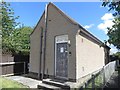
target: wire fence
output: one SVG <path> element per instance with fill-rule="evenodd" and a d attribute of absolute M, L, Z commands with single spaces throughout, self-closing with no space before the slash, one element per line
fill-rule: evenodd
<path fill-rule="evenodd" d="M 80 89 L 87 88 L 94 88 L 92 89 L 99 88 L 103 88 L 110 78 L 111 76 L 114 72 L 116 68 L 116 61 L 114 61 L 109 63 L 101 69 L 97 74 L 92 74 L 90 79 L 83 84 L 80 88 Z"/>

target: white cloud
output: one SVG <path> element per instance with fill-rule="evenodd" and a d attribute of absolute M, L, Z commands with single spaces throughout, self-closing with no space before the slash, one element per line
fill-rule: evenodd
<path fill-rule="evenodd" d="M 118 50 L 112 45 L 110 46 L 111 50 L 110 48 L 110 54 L 116 53 Z"/>
<path fill-rule="evenodd" d="M 108 42 L 105 44 L 108 46 L 110 46 L 110 43 Z"/>
<path fill-rule="evenodd" d="M 98 29 L 99 29 L 105 32 L 105 34 L 108 32 L 107 27 L 111 28 L 114 23 L 112 22 L 114 18 L 112 14 L 113 13 L 106 13 L 102 18 L 101 16 L 101 20 L 103 20 L 103 23 L 101 23 L 98 25 Z"/>
<path fill-rule="evenodd" d="M 88 29 L 94 26 L 94 24 L 89 24 L 91 25 L 85 25 L 84 28 L 87 29 Z"/>
<path fill-rule="evenodd" d="M 113 13 L 106 13 L 106 14 L 100 19 L 105 21 L 106 20 L 112 20 L 114 18 L 112 14 Z"/>

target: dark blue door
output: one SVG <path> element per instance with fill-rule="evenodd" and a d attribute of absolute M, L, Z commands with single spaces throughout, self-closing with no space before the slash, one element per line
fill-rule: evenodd
<path fill-rule="evenodd" d="M 68 47 L 67 43 L 57 43 L 56 46 L 56 76 L 60 77 L 67 78 L 68 74 L 68 49 L 67 45 Z"/>

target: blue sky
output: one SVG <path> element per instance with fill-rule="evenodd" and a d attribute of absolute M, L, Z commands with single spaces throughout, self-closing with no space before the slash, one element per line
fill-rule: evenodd
<path fill-rule="evenodd" d="M 75 20 L 77 22 L 84 27 L 90 32 L 94 35 L 99 39 L 102 41 L 106 40 L 107 39 L 107 35 L 106 34 L 107 30 L 106 27 L 112 25 L 112 21 L 113 17 L 111 13 L 112 12 L 108 12 L 108 9 L 104 7 L 101 7 L 102 3 L 100 2 L 65 2 L 59 3 L 61 2 L 55 2 L 54 4 L 69 16 Z M 46 2 L 11 2 L 11 6 L 14 10 L 15 12 L 15 16 L 20 16 L 20 17 L 17 21 L 22 23 L 27 26 L 31 26 L 32 27 L 36 25 L 42 14 L 45 8 Z M 113 51 L 114 53 L 114 48 Z"/>

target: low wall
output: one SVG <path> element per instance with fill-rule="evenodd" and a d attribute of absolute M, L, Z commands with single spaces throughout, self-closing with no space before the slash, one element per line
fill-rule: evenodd
<path fill-rule="evenodd" d="M 95 71 L 98 73 L 92 73 L 87 76 L 89 79 L 84 80 L 82 84 L 79 84 L 80 88 L 93 88 L 100 87 L 100 88 L 104 87 L 104 86 L 108 81 L 112 75 L 115 71 L 116 67 L 116 61 L 115 61 L 108 63 L 108 64 L 99 70 Z"/>
<path fill-rule="evenodd" d="M 104 70 L 105 80 L 103 81 L 107 82 L 110 78 L 113 73 L 114 73 L 116 66 L 116 61 L 115 61 L 108 63 L 104 68 L 103 72 Z"/>

